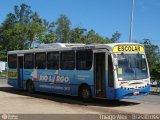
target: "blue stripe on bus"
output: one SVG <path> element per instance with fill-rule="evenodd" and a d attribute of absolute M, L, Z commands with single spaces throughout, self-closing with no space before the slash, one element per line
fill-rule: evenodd
<path fill-rule="evenodd" d="M 58 72 L 58 76 L 65 76 L 69 77 L 71 85 L 72 84 L 79 84 L 83 82 L 88 84 L 90 85 L 94 85 L 93 75 L 93 71 L 86 71 L 70 70 L 59 70 Z M 44 75 L 50 76 L 50 77 L 52 80 L 54 75 L 55 76 L 54 72 L 55 74 L 56 70 L 45 70 L 41 69 L 43 70 L 38 70 L 38 79 L 40 79 L 40 76 L 46 76 Z M 33 70 L 29 69 L 24 69 L 24 80 L 28 80 L 29 79 L 33 80 Z M 45 82 L 51 82 L 50 80 L 46 80 Z"/>
<path fill-rule="evenodd" d="M 49 92 L 54 93 L 67 94 L 75 96 L 79 95 L 78 94 L 78 89 L 80 84 L 85 83 L 89 85 L 91 89 L 92 93 L 92 96 L 95 96 L 94 84 L 94 80 L 93 75 L 94 75 L 93 71 L 88 71 L 64 70 L 59 70 L 58 73 L 59 76 L 67 76 L 70 78 L 70 82 L 66 84 L 62 83 L 63 84 L 53 84 L 52 82 L 48 81 L 40 81 L 34 82 L 35 84 L 35 89 L 36 91 Z M 137 95 L 128 95 L 131 94 L 136 90 L 125 90 L 120 88 L 116 89 L 114 88 L 108 87 L 108 73 L 106 70 L 106 98 L 109 99 L 118 99 L 131 98 L 135 98 L 147 95 L 149 91 L 150 87 L 148 86 L 145 88 L 139 89 L 139 91 L 144 93 L 145 94 Z M 24 69 L 23 84 L 23 89 L 26 89 L 26 81 L 30 79 L 33 80 L 33 76 L 31 76 L 31 74 L 33 75 L 33 69 Z M 38 77 L 40 77 L 40 75 L 49 75 L 53 77 L 56 70 L 47 70 L 41 69 L 43 70 L 38 70 Z M 18 88 L 18 80 L 10 79 L 8 79 L 8 84 L 17 88 Z"/>
<path fill-rule="evenodd" d="M 44 82 L 36 81 L 38 82 L 34 82 L 36 92 L 37 91 L 53 93 L 64 94 L 76 96 L 78 95 L 78 89 L 79 85 L 77 84 L 54 84 L 52 83 Z M 112 100 L 117 99 L 122 99 L 137 98 L 148 95 L 150 90 L 150 86 L 149 85 L 145 88 L 142 88 L 137 90 L 125 90 L 121 88 L 115 89 L 110 87 L 106 88 L 108 92 L 108 96 L 105 98 L 108 99 Z M 17 80 L 8 80 L 8 84 L 13 86 L 17 88 L 18 88 L 18 85 Z M 92 86 L 94 85 L 90 86 L 92 93 L 93 98 L 94 96 L 94 86 Z M 134 91 L 138 91 L 143 94 L 136 95 L 133 95 L 133 93 Z M 106 94 L 107 96 L 107 93 Z"/>
<path fill-rule="evenodd" d="M 36 81 L 38 82 L 34 82 L 36 92 L 37 91 L 46 92 L 53 93 L 64 94 L 69 95 L 78 96 L 78 92 L 79 84 L 56 84 L 50 83 L 40 82 Z M 93 90 L 94 92 L 94 86 L 90 86 L 92 92 Z M 93 91 L 92 94 L 93 95 L 94 95 Z"/>

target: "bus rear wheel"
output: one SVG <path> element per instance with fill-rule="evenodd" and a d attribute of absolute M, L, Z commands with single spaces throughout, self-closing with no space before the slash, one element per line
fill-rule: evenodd
<path fill-rule="evenodd" d="M 92 94 L 91 96 L 91 91 L 89 87 L 90 86 L 84 85 L 80 88 L 79 94 L 80 98 L 84 101 L 86 102 L 91 100 Z"/>
<path fill-rule="evenodd" d="M 33 81 L 31 81 L 31 80 L 27 82 L 27 91 L 30 93 L 34 93 L 35 91 L 35 89 Z"/>

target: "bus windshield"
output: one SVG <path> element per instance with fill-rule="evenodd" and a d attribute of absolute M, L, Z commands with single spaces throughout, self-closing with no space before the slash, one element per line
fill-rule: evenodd
<path fill-rule="evenodd" d="M 118 63 L 118 67 L 117 71 L 118 75 L 118 80 L 135 80 L 146 79 L 148 76 L 148 70 L 145 56 L 143 55 L 145 54 L 118 54 L 117 57 Z"/>

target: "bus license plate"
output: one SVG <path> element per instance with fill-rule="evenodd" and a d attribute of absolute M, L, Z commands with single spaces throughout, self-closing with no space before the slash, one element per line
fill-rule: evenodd
<path fill-rule="evenodd" d="M 132 94 L 137 95 L 139 94 L 139 91 L 136 91 Z"/>

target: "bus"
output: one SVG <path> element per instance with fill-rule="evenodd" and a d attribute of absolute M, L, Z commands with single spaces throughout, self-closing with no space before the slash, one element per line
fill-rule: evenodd
<path fill-rule="evenodd" d="M 80 96 L 83 100 L 87 100 L 91 98 L 99 98 L 113 100 L 127 99 L 132 98 L 136 98 L 148 95 L 150 90 L 150 77 L 148 65 L 143 45 L 136 43 L 121 43 L 99 44 L 87 45 L 83 44 L 59 43 L 53 43 L 49 44 L 42 44 L 37 48 L 25 50 L 8 51 L 8 84 L 17 88 L 26 90 L 31 93 L 33 93 L 36 91 L 75 96 Z"/>

